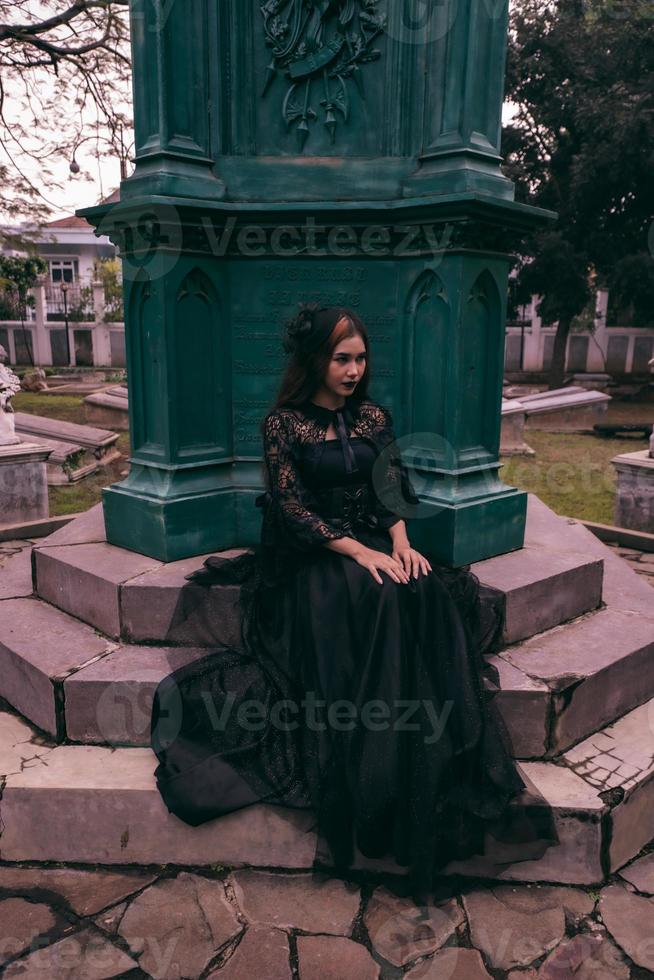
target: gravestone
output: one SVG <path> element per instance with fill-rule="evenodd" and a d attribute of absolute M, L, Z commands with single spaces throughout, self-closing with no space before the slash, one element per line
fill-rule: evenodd
<path fill-rule="evenodd" d="M 421 500 L 417 509 L 403 508 L 413 543 L 455 566 L 519 548 L 523 542 L 527 495 L 501 482 L 499 456 L 506 297 L 510 258 L 523 233 L 550 220 L 551 213 L 514 202 L 514 186 L 501 171 L 500 138 L 509 0 L 393 0 L 220 0 L 133 0 L 131 11 L 136 142 L 135 174 L 121 184 L 120 203 L 79 211 L 120 247 L 124 265 L 127 370 L 130 391 L 131 467 L 128 478 L 103 491 L 106 531 L 109 542 L 166 561 L 257 542 L 261 513 L 253 504 L 262 487 L 260 423 L 271 404 L 283 371 L 280 326 L 302 300 L 349 307 L 361 315 L 371 332 L 373 397 L 392 408 L 401 451 Z"/>

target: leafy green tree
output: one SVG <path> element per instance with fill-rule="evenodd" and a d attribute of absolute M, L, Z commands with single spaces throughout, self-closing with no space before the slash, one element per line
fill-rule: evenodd
<path fill-rule="evenodd" d="M 104 318 L 105 322 L 113 322 L 118 323 L 124 321 L 122 274 L 122 264 L 118 258 L 103 258 L 94 263 L 94 273 L 96 280 L 101 282 L 104 288 L 105 304 L 105 311 Z"/>
<path fill-rule="evenodd" d="M 25 327 L 26 309 L 29 301 L 28 296 L 29 289 L 35 285 L 39 277 L 47 271 L 47 265 L 45 261 L 37 257 L 19 257 L 0 255 L 0 304 L 17 319 L 20 319 L 26 348 L 29 354 L 29 347 L 26 340 Z"/>
<path fill-rule="evenodd" d="M 545 323 L 558 321 L 549 387 L 557 387 L 563 382 L 566 339 L 573 321 L 589 301 L 585 284 L 594 277 L 597 285 L 611 288 L 626 256 L 641 254 L 641 261 L 652 262 L 648 250 L 648 236 L 654 212 L 654 187 L 651 178 L 654 150 L 654 8 L 649 0 L 560 0 L 556 4 L 537 0 L 513 0 L 507 70 L 507 98 L 515 105 L 515 115 L 504 131 L 505 170 L 517 184 L 517 198 L 559 213 L 554 228 L 535 234 L 528 245 L 527 260 L 519 271 L 519 282 L 542 296 L 540 312 Z"/>

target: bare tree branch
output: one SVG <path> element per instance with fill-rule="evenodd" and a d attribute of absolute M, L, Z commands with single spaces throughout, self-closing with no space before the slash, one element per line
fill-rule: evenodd
<path fill-rule="evenodd" d="M 130 88 L 131 65 L 128 18 L 128 0 L 48 0 L 45 17 L 37 17 L 35 0 L 0 0 L 0 179 L 4 188 L 0 204 L 0 226 L 4 215 L 35 215 L 39 200 L 50 203 L 58 184 L 53 175 L 62 172 L 61 162 L 70 163 L 81 145 L 79 161 L 89 160 L 95 136 L 95 159 L 114 157 L 125 167 L 131 139 Z"/>
<path fill-rule="evenodd" d="M 99 8 L 111 11 L 111 7 L 122 6 L 127 7 L 130 0 L 76 0 L 68 9 L 57 15 L 42 21 L 31 24 L 14 25 L 6 24 L 0 24 L 0 41 L 10 38 L 26 41 L 31 36 L 46 33 L 60 26 L 68 25 L 81 15 L 88 13 L 93 8 Z"/>

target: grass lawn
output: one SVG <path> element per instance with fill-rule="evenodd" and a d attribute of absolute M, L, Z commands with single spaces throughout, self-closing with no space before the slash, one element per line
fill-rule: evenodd
<path fill-rule="evenodd" d="M 525 440 L 536 452 L 536 457 L 503 457 L 505 465 L 500 473 L 505 483 L 536 494 L 558 514 L 613 525 L 616 478 L 611 459 L 621 453 L 638 451 L 647 448 L 648 441 L 639 437 L 601 438 L 593 435 L 577 434 L 558 434 L 525 430 Z M 615 400 L 608 405 L 607 423 L 638 423 L 650 419 L 654 425 L 654 402 L 619 402 Z"/>
<path fill-rule="evenodd" d="M 616 481 L 611 459 L 618 454 L 647 448 L 647 440 L 631 437 L 604 439 L 592 435 L 562 434 L 526 431 L 526 441 L 538 454 L 533 458 L 519 457 L 505 458 L 501 474 L 505 483 L 536 494 L 558 514 L 612 525 Z M 100 501 L 102 487 L 120 481 L 129 453 L 129 433 L 121 433 L 117 442 L 122 458 L 100 470 L 96 475 L 66 487 L 49 487 L 50 513 L 54 516 L 83 511 Z M 75 422 L 84 422 L 82 396 L 51 396 L 20 392 L 12 401 L 15 410 Z M 609 404 L 607 421 L 616 423 L 654 420 L 654 402 L 619 402 L 615 400 Z"/>

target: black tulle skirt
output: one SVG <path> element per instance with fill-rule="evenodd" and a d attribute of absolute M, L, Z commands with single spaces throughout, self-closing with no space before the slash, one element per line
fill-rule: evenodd
<path fill-rule="evenodd" d="M 382 572 L 383 585 L 352 559 L 325 548 L 306 553 L 279 582 L 266 581 L 260 549 L 233 559 L 210 558 L 183 590 L 174 625 L 190 618 L 210 617 L 212 585 L 240 583 L 240 643 L 225 644 L 214 624 L 215 646 L 203 657 L 163 678 L 155 692 L 151 729 L 158 788 L 168 809 L 193 827 L 257 802 L 313 810 L 317 845 L 314 865 L 345 874 L 359 853 L 366 858 L 390 859 L 405 869 L 403 892 L 425 897 L 433 889 L 439 872 L 451 861 L 492 852 L 493 840 L 509 846 L 510 859 L 497 860 L 497 871 L 518 861 L 537 859 L 558 839 L 551 810 L 514 763 L 509 733 L 495 703 L 498 677 L 483 657 L 499 645 L 502 627 L 502 597 L 483 587 L 468 569 L 453 570 L 432 563 L 432 572 L 400 585 Z M 358 538 L 378 551 L 393 551 L 387 531 L 362 528 Z"/>

